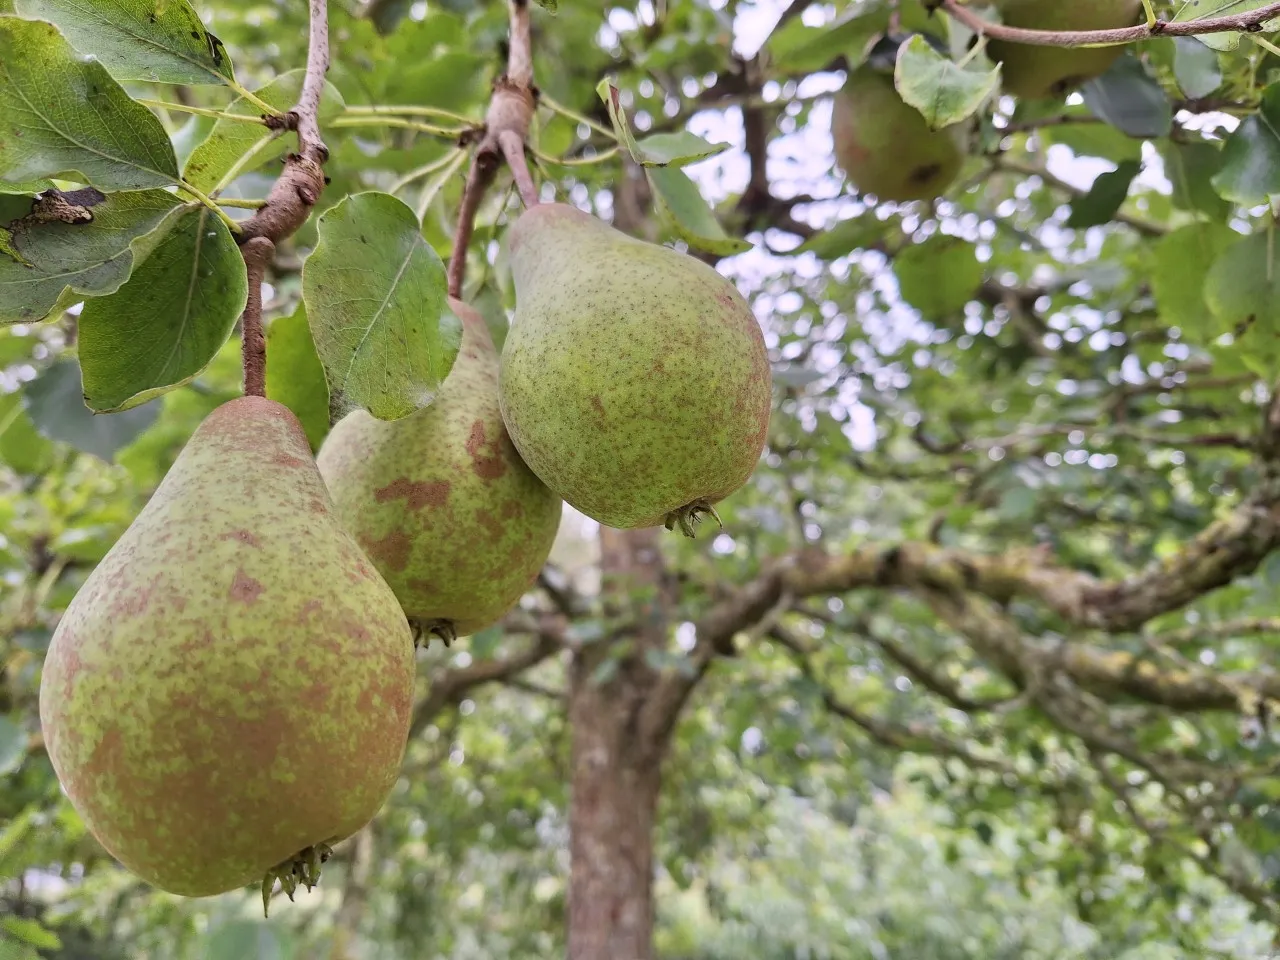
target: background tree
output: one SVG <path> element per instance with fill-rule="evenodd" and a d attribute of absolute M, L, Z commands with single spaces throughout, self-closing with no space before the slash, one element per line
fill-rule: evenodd
<path fill-rule="evenodd" d="M 1280 517 L 1280 410 L 1273 391 L 1280 348 L 1271 197 L 1280 192 L 1271 3 L 1143 3 L 1147 20 L 1105 35 L 1125 50 L 1066 100 L 1005 98 L 984 40 L 1069 46 L 1100 37 L 1033 32 L 960 1 L 562 4 L 556 14 L 516 3 L 333 5 L 325 38 L 300 6 L 216 0 L 191 13 L 185 2 L 0 0 L 0 365 L 0 564 L 3 568 L 0 709 L 0 949 L 18 957 L 603 956 L 1258 957 L 1271 948 L 1277 917 L 1276 746 L 1271 737 Z M 248 382 L 293 407 L 318 448 L 334 401 L 373 408 L 434 384 L 406 380 L 389 345 L 406 317 L 437 336 L 447 272 L 501 340 L 513 303 L 502 240 L 521 205 L 508 168 L 526 163 L 502 131 L 523 136 L 537 189 L 591 210 L 631 234 L 685 244 L 749 294 L 771 350 L 778 393 L 767 451 L 750 486 L 721 505 L 726 528 L 691 542 L 657 530 L 617 532 L 570 515 L 550 567 L 502 627 L 420 653 L 421 690 L 400 783 L 375 823 L 340 848 L 317 891 L 260 921 L 254 891 L 198 902 L 157 894 L 111 864 L 58 791 L 34 714 L 41 659 L 60 611 L 145 501 L 199 420 Z M 835 92 L 862 67 L 894 71 L 897 95 L 964 146 L 955 181 L 935 199 L 885 203 L 842 182 L 829 133 Z M 382 291 L 390 310 L 379 320 L 306 292 L 353 266 Z M 432 302 L 410 299 L 394 277 L 395 252 L 420 248 Z M 353 325 L 381 347 L 331 394 L 335 358 L 351 366 Z M 528 52 L 537 96 L 524 117 L 496 117 L 503 96 L 529 94 Z M 879 148 L 918 158 L 888 132 Z"/>

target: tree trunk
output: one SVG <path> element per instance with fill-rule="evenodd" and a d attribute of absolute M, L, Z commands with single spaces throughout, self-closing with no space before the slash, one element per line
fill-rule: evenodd
<path fill-rule="evenodd" d="M 659 674 L 646 661 L 645 650 L 665 647 L 669 591 L 663 574 L 656 530 L 620 531 L 601 529 L 606 605 L 629 624 L 617 641 L 589 645 L 575 656 L 569 683 L 569 716 L 573 736 L 568 949 L 569 960 L 651 960 L 653 923 L 653 838 L 662 760 L 668 738 L 667 733 L 644 734 L 640 714 Z"/>

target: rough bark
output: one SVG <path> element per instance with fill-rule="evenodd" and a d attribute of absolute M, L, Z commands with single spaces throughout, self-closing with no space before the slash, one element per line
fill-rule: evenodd
<path fill-rule="evenodd" d="M 647 732 L 640 718 L 660 675 L 646 660 L 645 651 L 665 646 L 670 593 L 662 567 L 657 530 L 621 531 L 602 529 L 602 560 L 607 604 L 625 625 L 612 639 L 589 645 L 576 653 L 570 674 L 569 713 L 573 737 L 568 952 L 569 960 L 651 960 L 654 910 L 652 889 L 654 825 L 668 731 Z"/>

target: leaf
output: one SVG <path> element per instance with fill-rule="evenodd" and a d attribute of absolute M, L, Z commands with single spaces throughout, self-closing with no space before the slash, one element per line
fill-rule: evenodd
<path fill-rule="evenodd" d="M 769 36 L 766 48 L 776 68 L 780 71 L 808 72 L 825 68 L 838 57 L 845 56 L 850 62 L 850 68 L 860 65 L 875 37 L 888 28 L 890 11 L 887 6 L 877 5 L 835 23 L 823 26 L 806 26 L 798 16 Z"/>
<path fill-rule="evenodd" d="M 983 279 L 983 268 L 977 259 L 975 245 L 960 238 L 937 234 L 922 243 L 908 247 L 894 258 L 893 267 L 903 299 L 921 312 L 925 319 L 938 320 L 962 310 L 977 290 Z"/>
<path fill-rule="evenodd" d="M 233 67 L 222 43 L 207 30 L 187 0 L 16 0 L 16 9 L 20 16 L 53 22 L 79 52 L 95 57 L 117 79 L 180 84 L 219 84 L 234 79 Z"/>
<path fill-rule="evenodd" d="M 599 82 L 596 88 L 598 94 L 604 102 L 613 127 L 620 142 L 628 151 L 632 159 L 638 163 L 642 160 L 639 148 L 633 135 L 623 107 L 620 100 L 620 92 L 608 77 Z"/>
<path fill-rule="evenodd" d="M 1188 98 L 1197 99 L 1207 97 L 1222 85 L 1223 79 L 1217 52 L 1192 37 L 1175 37 L 1175 41 L 1174 72 L 1180 89 Z"/>
<path fill-rule="evenodd" d="M 715 156 L 728 149 L 729 144 L 723 143 L 713 144 L 687 130 L 674 133 L 660 133 L 647 136 L 637 142 L 641 165 L 649 166 L 682 166 Z"/>
<path fill-rule="evenodd" d="M 52 24 L 0 16 L 0 177 L 11 182 L 42 177 L 62 177 L 88 182 L 104 190 L 132 190 L 169 185 L 179 179 L 175 154 L 162 124 L 147 108 L 131 99 L 99 62 L 80 58 Z"/>
<path fill-rule="evenodd" d="M 1216 223 L 1197 223 L 1182 227 L 1161 238 L 1154 246 L 1154 265 L 1151 276 L 1152 288 L 1163 322 L 1180 327 L 1193 338 L 1206 339 L 1206 320 L 1211 319 L 1205 301 L 1205 288 L 1208 272 L 1224 248 L 1240 236 L 1233 231 Z"/>
<path fill-rule="evenodd" d="M 60 938 L 34 919 L 19 917 L 8 917 L 0 922 L 0 927 L 5 933 L 38 949 L 47 950 L 60 950 L 62 946 Z M 0 764 L 0 774 L 6 772 Z"/>
<path fill-rule="evenodd" d="M 19 768 L 25 756 L 28 742 L 28 734 L 20 725 L 10 718 L 4 715 L 0 715 L 0 776 L 4 776 Z"/>
<path fill-rule="evenodd" d="M 1120 209 L 1126 199 L 1132 181 L 1142 168 L 1139 161 L 1127 161 L 1120 164 L 1116 170 L 1101 174 L 1096 178 L 1086 194 L 1071 200 L 1071 212 L 1066 222 L 1066 226 L 1073 229 L 1082 229 L 1108 223 Z"/>
<path fill-rule="evenodd" d="M 64 359 L 52 364 L 24 387 L 26 409 L 39 432 L 50 439 L 64 442 L 77 449 L 110 463 L 116 452 L 130 443 L 157 419 L 161 404 L 152 403 L 112 415 L 95 415 L 85 406 L 82 395 L 80 367 L 76 361 Z"/>
<path fill-rule="evenodd" d="M 80 315 L 80 361 L 83 367 L 85 403 L 97 412 L 113 412 L 133 407 L 194 378 L 207 367 L 227 339 L 247 300 L 247 281 L 243 259 L 225 223 L 207 208 L 199 205 L 175 215 L 157 246 L 119 291 L 111 296 L 90 301 Z"/>
<path fill-rule="evenodd" d="M 1182 0 L 1179 8 L 1173 18 L 1173 22 L 1187 22 L 1212 18 L 1224 15 L 1246 13 L 1264 6 L 1271 0 Z M 1226 32 L 1196 35 L 1195 39 L 1202 44 L 1218 51 L 1231 51 L 1238 48 L 1241 34 L 1234 32 Z M 1275 21 L 1271 21 L 1263 26 L 1269 29 Z"/>
<path fill-rule="evenodd" d="M 1228 138 L 1222 152 L 1221 169 L 1211 180 L 1219 194 L 1227 200 L 1246 205 L 1265 203 L 1270 196 L 1280 193 L 1280 83 L 1272 83 L 1264 90 L 1258 112 L 1245 118 Z"/>
<path fill-rule="evenodd" d="M 1280 263 L 1274 249 L 1274 237 L 1262 232 L 1238 240 L 1221 252 L 1208 273 L 1204 293 L 1206 303 L 1219 322 L 1216 333 L 1255 329 L 1267 338 L 1274 338 L 1280 326 Z"/>
<path fill-rule="evenodd" d="M 184 178 L 199 189 L 208 192 L 220 187 L 229 174 L 239 175 L 260 168 L 280 152 L 287 151 L 287 146 L 276 133 L 263 126 L 224 118 L 217 121 L 203 142 L 193 150 L 184 167 Z M 293 107 L 300 93 L 305 71 L 294 70 L 283 74 L 254 93 L 270 106 L 286 111 Z M 319 111 L 319 119 L 322 124 L 346 108 L 341 94 L 330 84 L 326 83 Z M 231 103 L 226 112 L 238 115 L 259 117 L 263 111 L 241 96 Z"/>
<path fill-rule="evenodd" d="M 873 217 L 851 217 L 840 222 L 834 226 L 809 238 L 795 250 L 795 254 L 812 253 L 825 260 L 838 259 L 856 250 L 872 248 L 884 237 L 885 225 Z"/>
<path fill-rule="evenodd" d="M 1172 185 L 1172 202 L 1179 208 L 1203 213 L 1217 220 L 1225 219 L 1231 207 L 1215 190 L 1212 181 L 1224 162 L 1223 151 L 1212 143 L 1198 142 L 1180 143 L 1169 141 L 1161 152 L 1165 162 L 1165 173 Z"/>
<path fill-rule="evenodd" d="M 430 404 L 452 366 L 460 342 L 461 324 L 447 306 L 444 266 L 436 252 L 424 241 L 415 215 L 403 202 L 388 194 L 369 192 L 349 196 L 319 219 L 317 246 L 303 267 L 303 296 L 316 351 L 323 365 L 334 409 L 344 410 L 358 405 L 384 421 L 404 417 Z"/>
<path fill-rule="evenodd" d="M 660 216 L 673 232 L 692 247 L 725 256 L 733 255 L 751 249 L 752 244 L 748 241 L 731 237 L 726 233 L 691 179 L 681 170 L 675 167 L 648 167 L 645 171 L 654 194 Z"/>
<path fill-rule="evenodd" d="M 87 223 L 40 221 L 11 224 L 13 256 L 0 255 L 0 323 L 39 321 L 60 305 L 65 306 L 79 297 L 101 296 L 114 292 L 127 280 L 135 262 L 134 241 L 155 229 L 181 202 L 172 194 L 161 190 L 149 190 L 96 196 L 102 201 L 88 205 L 94 219 Z"/>
<path fill-rule="evenodd" d="M 22 393 L 16 392 L 0 395 L 0 461 L 19 474 L 37 474 L 48 468 L 52 451 L 52 444 L 38 433 L 23 406 Z"/>
<path fill-rule="evenodd" d="M 226 923 L 216 929 L 210 936 L 201 960 L 244 960 L 249 957 L 255 960 L 287 960 L 290 954 L 289 943 L 284 933 L 271 924 L 262 921 L 239 920 Z"/>
<path fill-rule="evenodd" d="M 894 74 L 895 85 L 903 100 L 918 110 L 932 129 L 939 129 L 956 123 L 976 113 L 999 86 L 1001 73 L 999 66 L 988 70 L 965 69 L 937 51 L 923 36 L 916 34 L 899 47 Z"/>
<path fill-rule="evenodd" d="M 300 306 L 291 316 L 274 318 L 267 329 L 267 365 L 266 396 L 290 408 L 301 422 L 313 450 L 318 450 L 329 430 L 329 395 L 324 371 L 313 343 L 304 306 Z"/>
<path fill-rule="evenodd" d="M 1158 138 L 1168 134 L 1172 126 L 1172 108 L 1162 89 L 1146 72 L 1142 64 L 1136 57 L 1127 54 L 1117 60 L 1104 75 L 1086 84 L 1082 91 L 1084 101 L 1097 117 L 1132 137 L 1145 138 Z"/>

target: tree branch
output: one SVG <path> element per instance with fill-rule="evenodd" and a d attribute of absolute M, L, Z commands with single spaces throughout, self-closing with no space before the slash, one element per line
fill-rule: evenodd
<path fill-rule="evenodd" d="M 1152 26 L 1142 24 L 1124 28 L 1086 31 L 1043 31 L 990 23 L 963 5 L 960 0 L 941 0 L 941 9 L 974 32 L 995 39 L 1030 45 L 1069 47 L 1091 45 L 1121 45 L 1156 37 L 1192 36 L 1220 32 L 1259 33 L 1267 21 L 1280 16 L 1280 2 L 1269 3 L 1257 9 L 1242 13 L 1177 22 L 1158 21 Z"/>
<path fill-rule="evenodd" d="M 261 290 L 266 268 L 274 251 L 274 245 L 293 234 L 308 218 L 326 183 L 323 167 L 329 153 L 318 129 L 318 112 L 329 64 L 329 48 L 327 0 L 310 0 L 309 48 L 303 85 L 297 104 L 284 118 L 284 126 L 296 130 L 300 149 L 286 158 L 284 169 L 268 194 L 265 204 L 243 225 L 237 237 L 246 266 L 249 290 L 245 311 L 242 317 L 243 359 L 246 394 L 261 396 L 265 393 L 265 340 L 263 336 Z"/>
<path fill-rule="evenodd" d="M 521 652 L 505 657 L 477 662 L 467 667 L 444 671 L 433 678 L 429 694 L 415 711 L 410 730 L 409 739 L 415 739 L 444 710 L 461 702 L 468 692 L 481 685 L 506 680 L 519 674 L 557 653 L 566 643 L 560 627 L 547 622 L 541 626 L 537 641 Z"/>
<path fill-rule="evenodd" d="M 506 72 L 495 81 L 483 131 L 475 150 L 460 205 L 448 271 L 448 287 L 451 296 L 462 299 L 467 254 L 477 212 L 499 166 L 504 160 L 512 170 L 522 201 L 527 207 L 538 203 L 537 191 L 524 154 L 524 146 L 535 107 L 536 89 L 533 84 L 529 0 L 509 0 L 510 39 Z"/>

